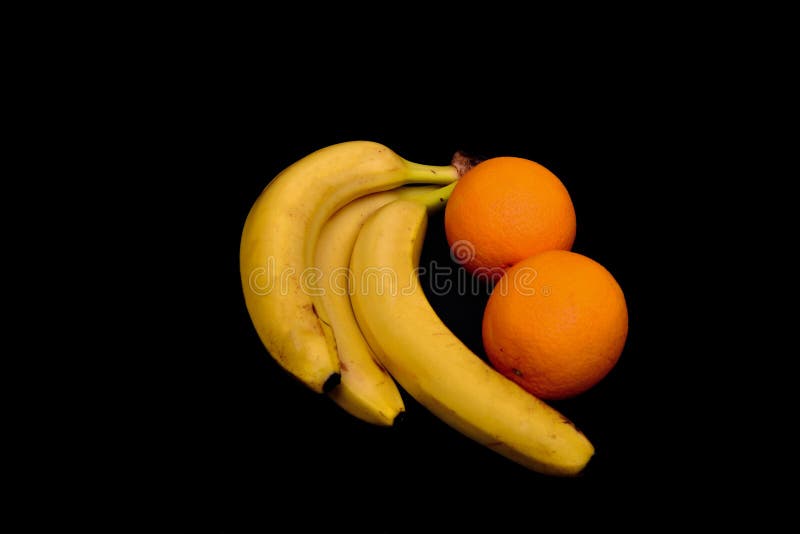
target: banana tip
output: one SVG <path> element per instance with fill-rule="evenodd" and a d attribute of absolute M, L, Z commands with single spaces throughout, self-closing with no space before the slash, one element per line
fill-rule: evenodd
<path fill-rule="evenodd" d="M 330 375 L 326 380 L 322 387 L 323 393 L 328 393 L 336 387 L 340 383 L 341 379 L 341 375 L 337 372 Z"/>
<path fill-rule="evenodd" d="M 400 411 L 394 418 L 392 422 L 392 427 L 395 428 L 404 426 L 407 419 L 407 416 L 405 411 Z"/>

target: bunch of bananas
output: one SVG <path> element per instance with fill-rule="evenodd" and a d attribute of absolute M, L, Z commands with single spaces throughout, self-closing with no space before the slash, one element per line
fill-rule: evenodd
<path fill-rule="evenodd" d="M 405 408 L 395 380 L 418 402 L 461 433 L 522 465 L 544 474 L 573 475 L 580 472 L 595 452 L 589 440 L 561 414 L 498 373 L 457 339 L 434 312 L 419 284 L 417 269 L 430 211 L 444 205 L 460 174 L 455 165 L 432 166 L 409 162 L 378 142 L 354 141 L 329 146 L 304 157 L 277 175 L 256 200 L 244 224 L 240 252 L 240 271 L 247 309 L 260 338 L 272 356 L 283 368 L 314 391 L 327 394 L 346 411 L 363 420 L 378 425 L 391 425 Z"/>

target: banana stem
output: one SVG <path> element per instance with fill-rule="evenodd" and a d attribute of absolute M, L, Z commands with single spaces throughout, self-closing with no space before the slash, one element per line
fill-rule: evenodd
<path fill-rule="evenodd" d="M 416 188 L 410 188 L 404 192 L 402 198 L 406 200 L 410 200 L 425 205 L 429 213 L 433 213 L 445 205 L 457 183 L 455 180 L 453 182 L 443 187 L 431 190 L 426 188 L 415 191 Z"/>
<path fill-rule="evenodd" d="M 438 166 L 426 165 L 404 160 L 408 171 L 407 175 L 411 182 L 438 184 L 449 184 L 459 178 L 459 172 L 457 168 L 452 165 Z"/>

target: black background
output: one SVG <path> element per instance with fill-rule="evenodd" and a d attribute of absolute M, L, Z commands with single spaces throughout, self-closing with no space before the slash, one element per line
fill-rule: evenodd
<path fill-rule="evenodd" d="M 265 30 L 237 32 L 220 23 L 144 49 L 152 34 L 139 31 L 109 52 L 90 39 L 76 50 L 48 50 L 53 69 L 45 83 L 31 85 L 42 115 L 29 123 L 54 149 L 29 161 L 58 168 L 30 181 L 24 217 L 8 221 L 10 230 L 47 221 L 47 230 L 20 240 L 19 275 L 7 285 L 36 288 L 19 301 L 9 330 L 23 341 L 6 361 L 23 371 L 7 374 L 5 483 L 11 489 L 6 519 L 10 530 L 91 531 L 412 532 L 427 528 L 553 531 L 602 526 L 634 528 L 788 524 L 791 492 L 780 494 L 767 475 L 784 462 L 780 446 L 761 454 L 761 433 L 781 437 L 762 419 L 752 418 L 754 396 L 738 392 L 729 377 L 731 326 L 715 327 L 719 270 L 712 260 L 729 221 L 723 213 L 699 219 L 727 190 L 728 162 L 742 128 L 719 97 L 729 86 L 724 67 L 733 60 L 708 51 L 687 59 L 666 45 L 668 35 L 648 37 L 648 27 L 568 54 L 559 39 L 534 48 L 522 38 L 495 54 L 480 54 L 484 40 L 444 40 L 436 55 L 414 54 L 402 46 L 374 61 L 357 53 L 382 32 L 334 33 L 302 54 Z M 292 380 L 267 356 L 244 308 L 238 272 L 239 237 L 248 209 L 269 180 L 281 169 L 318 148 L 355 138 L 382 142 L 410 161 L 446 165 L 456 149 L 484 156 L 514 155 L 540 162 L 561 178 L 572 196 L 579 222 L 574 250 L 598 260 L 613 273 L 627 295 L 630 333 L 620 362 L 603 382 L 582 396 L 553 404 L 591 438 L 597 451 L 583 475 L 558 480 L 529 472 L 460 436 L 406 396 L 409 418 L 402 427 L 383 430 L 360 422 Z M 480 356 L 480 316 L 486 297 L 430 296 L 444 322 Z M 421 262 L 450 263 L 440 214 L 432 216 Z"/>

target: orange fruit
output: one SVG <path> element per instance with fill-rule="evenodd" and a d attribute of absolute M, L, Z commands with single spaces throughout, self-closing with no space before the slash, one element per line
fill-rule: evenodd
<path fill-rule="evenodd" d="M 495 369 L 537 397 L 544 399 L 565 399 L 586 391 L 605 377 L 618 361 L 627 337 L 628 317 L 624 294 L 614 277 L 599 263 L 583 255 L 568 251 L 552 250 L 525 259 L 508 270 L 494 288 L 485 308 L 482 327 L 483 344 L 488 358 Z"/>
<path fill-rule="evenodd" d="M 555 174 L 536 162 L 519 157 L 496 157 L 481 162 L 465 173 L 457 183 L 446 206 L 444 219 L 446 235 L 454 259 L 475 275 L 483 274 L 494 280 L 500 277 L 505 269 L 526 258 L 543 251 L 554 249 L 570 250 L 574 242 L 576 227 L 575 211 L 567 189 Z"/>

